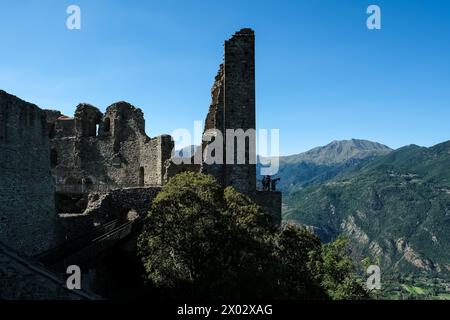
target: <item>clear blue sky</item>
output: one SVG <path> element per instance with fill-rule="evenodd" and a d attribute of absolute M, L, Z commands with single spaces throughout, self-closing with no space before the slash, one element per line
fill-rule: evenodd
<path fill-rule="evenodd" d="M 361 138 L 382 142 L 394 148 L 413 143 L 428 146 L 450 139 L 450 1 L 352 0 L 264 1 L 258 0 L 109 1 L 93 0 L 56 1 L 52 0 L 20 1 L 0 1 L 0 88 L 45 108 L 56 108 L 71 116 L 78 102 L 89 102 L 103 110 L 114 101 L 125 100 L 144 110 L 148 134 L 152 136 L 182 128 L 192 129 L 194 120 L 204 120 L 210 103 L 210 89 L 222 57 L 223 41 L 242 27 L 252 27 L 256 33 L 257 120 L 259 128 L 280 128 L 281 154 L 293 154 L 338 139 Z M 378 4 L 382 11 L 382 31 L 369 31 L 366 27 L 366 8 L 371 4 Z M 66 29 L 66 7 L 71 4 L 79 5 L 82 12 L 82 30 L 76 31 Z"/>

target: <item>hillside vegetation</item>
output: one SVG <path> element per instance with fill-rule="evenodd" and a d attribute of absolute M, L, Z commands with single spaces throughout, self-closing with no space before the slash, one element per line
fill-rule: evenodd
<path fill-rule="evenodd" d="M 450 272 L 450 141 L 430 148 L 420 147 L 413 145 L 402 148 L 368 162 L 356 172 L 343 173 L 328 182 L 301 190 L 288 195 L 286 199 L 288 209 L 284 214 L 284 220 L 291 220 L 313 227 L 323 240 L 328 241 L 334 239 L 340 234 L 345 234 L 351 239 L 355 254 L 362 258 L 368 256 L 387 267 L 403 271 L 416 270 L 440 273 Z"/>

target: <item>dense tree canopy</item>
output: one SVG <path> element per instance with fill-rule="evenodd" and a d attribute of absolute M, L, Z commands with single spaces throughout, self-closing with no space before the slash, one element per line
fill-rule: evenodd
<path fill-rule="evenodd" d="M 237 192 L 231 187 L 223 189 L 216 182 L 213 177 L 197 173 L 186 172 L 172 178 L 154 200 L 150 211 L 144 221 L 144 227 L 138 241 L 139 252 L 145 267 L 146 279 L 171 297 L 221 299 L 259 298 L 302 299 L 338 298 L 342 299 L 363 296 L 364 291 L 360 287 L 353 274 L 346 256 L 340 251 L 332 258 L 345 265 L 333 279 L 336 266 L 330 266 L 328 247 L 322 246 L 318 238 L 306 230 L 294 225 L 288 225 L 279 230 L 274 227 L 269 216 L 248 197 Z M 336 285 L 337 281 L 344 281 L 342 286 Z"/>
<path fill-rule="evenodd" d="M 313 250 L 309 252 L 309 256 L 308 267 L 314 277 L 326 291 L 327 295 L 332 299 L 339 300 L 344 299 L 353 300 L 367 297 L 367 293 L 360 279 L 354 273 L 354 264 L 347 251 L 347 240 L 343 238 L 339 238 L 331 243 L 323 245 L 317 250 Z"/>

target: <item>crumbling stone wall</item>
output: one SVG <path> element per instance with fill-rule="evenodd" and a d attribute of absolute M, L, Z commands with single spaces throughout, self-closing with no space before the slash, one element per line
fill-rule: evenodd
<path fill-rule="evenodd" d="M 0 90 L 0 241 L 26 255 L 32 255 L 48 249 L 59 242 L 57 216 L 55 211 L 54 194 L 54 184 L 50 172 L 50 146 L 44 112 L 38 107 Z"/>
<path fill-rule="evenodd" d="M 101 225 L 110 221 L 116 220 L 124 221 L 130 218 L 131 213 L 135 218 L 140 217 L 144 217 L 150 210 L 153 200 L 157 195 L 162 187 L 143 187 L 141 188 L 129 188 L 113 190 L 107 193 L 91 193 L 88 197 L 88 202 L 85 211 L 81 214 L 69 214 L 65 213 L 60 215 L 62 225 L 63 225 L 66 237 L 69 239 L 80 237 L 95 226 Z"/>
<path fill-rule="evenodd" d="M 164 178 L 167 169 L 165 164 L 171 157 L 172 150 L 174 146 L 174 144 L 171 136 L 167 135 L 162 135 L 152 139 L 148 143 L 148 148 L 144 148 L 141 157 L 141 166 L 145 173 L 144 175 L 145 181 L 141 185 L 163 185 L 166 181 Z"/>
<path fill-rule="evenodd" d="M 89 195 L 89 200 L 87 208 L 84 214 L 92 216 L 96 224 L 101 224 L 114 219 L 125 219 L 127 214 L 131 211 L 135 211 L 138 216 L 144 217 L 150 210 L 153 200 L 161 190 L 161 187 L 145 187 L 141 188 L 131 188 L 114 190 L 106 194 L 100 194 L 94 193 Z"/>
<path fill-rule="evenodd" d="M 214 142 L 215 138 L 207 133 L 210 130 L 220 130 L 223 134 L 225 133 L 224 122 L 224 84 L 225 78 L 224 69 L 224 65 L 221 63 L 213 85 L 211 91 L 211 97 L 212 101 L 205 121 L 204 131 L 204 136 L 208 137 L 209 141 L 203 141 L 202 143 L 203 163 L 201 169 L 202 172 L 214 176 L 219 183 L 226 186 L 225 180 L 226 182 L 225 175 L 224 164 L 226 160 L 226 153 L 224 152 L 222 156 L 222 164 L 215 163 L 211 164 L 204 163 L 207 161 L 205 154 L 205 151 L 209 143 Z M 225 140 L 222 147 L 225 149 Z M 219 157 L 215 153 L 214 157 Z"/>
<path fill-rule="evenodd" d="M 241 129 L 245 131 L 256 128 L 255 111 L 255 69 L 254 46 L 254 32 L 250 29 L 242 29 L 231 38 L 225 42 L 225 48 L 224 61 L 219 70 L 212 88 L 212 102 L 205 123 L 205 132 L 210 129 L 217 129 L 221 131 L 224 139 L 223 165 L 203 165 L 202 171 L 213 175 L 223 186 L 232 186 L 241 193 L 252 194 L 256 191 L 256 165 L 250 163 L 250 156 L 255 154 L 255 137 L 249 138 L 254 141 L 247 141 L 245 149 L 246 158 L 246 164 L 226 164 L 226 129 Z M 206 147 L 208 143 L 203 143 L 203 151 Z M 237 149 L 235 146 L 235 162 Z"/>
<path fill-rule="evenodd" d="M 126 102 L 118 102 L 107 108 L 104 115 L 96 107 L 86 104 L 80 104 L 76 109 L 74 118 L 58 115 L 58 111 L 46 110 L 48 125 L 51 130 L 52 173 L 56 180 L 59 192 L 66 193 L 73 193 L 86 191 L 91 185 L 106 191 L 119 188 L 158 185 L 162 185 L 164 180 L 165 168 L 164 162 L 169 159 L 173 148 L 173 142 L 170 136 L 164 135 L 150 139 L 145 132 L 145 123 L 142 111 Z"/>

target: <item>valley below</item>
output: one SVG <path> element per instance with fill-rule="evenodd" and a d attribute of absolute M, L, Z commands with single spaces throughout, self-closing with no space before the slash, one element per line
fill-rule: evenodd
<path fill-rule="evenodd" d="M 302 154 L 280 158 L 280 188 L 283 193 L 283 223 L 291 222 L 305 226 L 313 231 L 326 243 L 343 236 L 349 240 L 351 253 L 362 276 L 367 266 L 374 264 L 380 266 L 382 273 L 382 291 L 375 294 L 378 298 L 399 299 L 449 299 L 450 292 L 450 141 L 428 148 L 411 145 L 394 150 L 375 142 L 354 139 L 345 141 L 334 141 L 326 146 L 317 148 Z"/>

